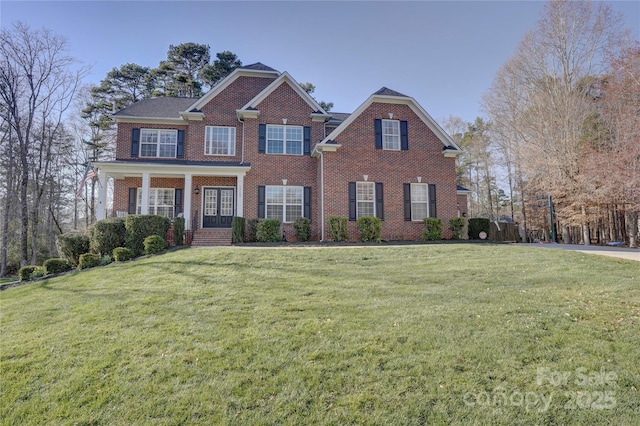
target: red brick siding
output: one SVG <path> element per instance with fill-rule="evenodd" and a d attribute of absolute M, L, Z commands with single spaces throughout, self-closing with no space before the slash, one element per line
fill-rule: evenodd
<path fill-rule="evenodd" d="M 443 144 L 437 137 L 408 106 L 383 103 L 373 103 L 346 129 L 336 138 L 336 142 L 342 145 L 335 153 L 325 153 L 324 163 L 325 169 L 325 217 L 334 215 L 348 217 L 348 182 L 363 181 L 363 175 L 368 175 L 368 182 L 383 182 L 384 198 L 384 220 L 382 226 L 382 238 L 392 240 L 397 239 L 414 240 L 419 238 L 423 228 L 422 222 L 408 222 L 404 220 L 403 183 L 417 183 L 417 176 L 422 177 L 422 183 L 435 184 L 437 196 L 437 216 L 444 220 L 445 238 L 449 238 L 448 219 L 457 216 L 455 173 L 455 158 L 444 158 L 442 151 Z M 391 151 L 375 149 L 374 119 L 388 119 L 389 113 L 393 113 L 393 119 L 408 121 L 409 143 L 409 151 Z M 355 222 L 349 222 L 349 233 L 352 238 L 357 238 L 357 227 Z"/>
<path fill-rule="evenodd" d="M 322 122 L 312 122 L 310 115 L 314 110 L 285 82 L 275 90 L 256 107 L 260 112 L 258 119 L 245 119 L 245 161 L 251 163 L 251 171 L 246 175 L 244 183 L 245 190 L 244 216 L 248 219 L 257 218 L 257 190 L 259 185 L 282 185 L 282 179 L 287 179 L 287 186 L 310 186 L 312 195 L 311 215 L 312 235 L 313 239 L 319 239 L 320 233 L 319 190 L 317 172 L 317 159 L 308 156 L 263 154 L 258 153 L 258 130 L 259 124 L 283 124 L 283 118 L 287 118 L 287 125 L 311 126 L 311 148 L 323 138 L 324 130 Z M 292 225 L 285 225 L 284 229 L 288 240 L 294 240 L 294 231 Z"/>
<path fill-rule="evenodd" d="M 341 146 L 336 153 L 324 153 L 325 207 L 325 219 L 332 215 L 348 217 L 348 182 L 361 181 L 366 173 L 370 182 L 382 182 L 384 186 L 384 220 L 382 228 L 382 239 L 419 239 L 423 226 L 422 222 L 404 222 L 403 183 L 417 183 L 417 176 L 422 176 L 422 183 L 435 184 L 437 188 L 437 214 L 444 221 L 445 237 L 449 237 L 448 219 L 457 216 L 457 203 L 455 179 L 455 158 L 444 158 L 442 151 L 443 144 L 408 106 L 374 102 L 346 129 L 335 139 Z M 324 123 L 312 121 L 310 117 L 313 110 L 285 81 L 257 106 L 260 113 L 257 119 L 246 119 L 244 125 L 244 161 L 252 165 L 244 180 L 244 218 L 257 218 L 257 190 L 259 185 L 282 185 L 282 179 L 287 179 L 287 186 L 310 186 L 312 190 L 312 239 L 321 239 L 320 212 L 320 160 L 309 156 L 258 154 L 258 124 L 281 124 L 286 117 L 288 125 L 311 126 L 311 148 L 324 137 Z M 202 109 L 206 118 L 201 122 L 193 121 L 187 126 L 145 125 L 118 123 L 117 159 L 130 159 L 131 129 L 135 127 L 186 129 L 185 142 L 185 159 L 200 161 L 241 161 L 243 124 L 237 122 L 236 111 L 274 80 L 267 78 L 240 77 Z M 409 138 L 409 151 L 387 151 L 375 149 L 374 118 L 388 118 L 390 112 L 395 120 L 408 120 Z M 236 126 L 236 157 L 204 156 L 204 132 L 207 125 Z M 114 211 L 127 211 L 129 187 L 141 187 L 141 178 L 128 177 L 122 180 L 114 180 Z M 193 186 L 236 186 L 236 178 L 192 176 Z M 184 188 L 184 178 L 152 178 L 151 187 Z M 192 209 L 188 217 L 192 218 L 197 210 L 201 216 L 201 195 L 192 194 Z M 350 237 L 355 240 L 358 236 L 355 222 L 349 222 Z M 286 239 L 295 240 L 292 225 L 285 225 Z M 328 238 L 328 226 L 325 226 L 325 238 Z"/>

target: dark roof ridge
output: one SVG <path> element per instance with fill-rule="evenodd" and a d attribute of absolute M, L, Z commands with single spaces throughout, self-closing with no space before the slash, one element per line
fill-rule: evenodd
<path fill-rule="evenodd" d="M 409 97 L 401 93 L 388 88 L 383 86 L 381 89 L 374 93 L 374 95 L 394 96 L 403 97 Z"/>
<path fill-rule="evenodd" d="M 263 71 L 280 72 L 260 62 L 256 62 L 256 63 L 239 67 L 242 69 L 247 69 L 252 70 Z"/>

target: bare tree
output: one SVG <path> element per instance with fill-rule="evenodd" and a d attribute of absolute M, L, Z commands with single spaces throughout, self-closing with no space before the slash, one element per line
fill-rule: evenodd
<path fill-rule="evenodd" d="M 558 219 L 566 224 L 582 225 L 583 244 L 590 244 L 590 224 L 594 214 L 590 201 L 593 188 L 589 187 L 581 177 L 584 154 L 584 125 L 594 110 L 592 86 L 607 70 L 607 54 L 615 50 L 622 37 L 619 18 L 613 16 L 609 7 L 601 3 L 558 1 L 548 3 L 536 27 L 525 35 L 511 59 L 502 67 L 485 99 L 485 107 L 502 140 L 508 143 L 509 154 L 516 162 L 514 168 L 516 184 L 531 194 L 551 194 L 557 202 Z"/>
<path fill-rule="evenodd" d="M 54 142 L 47 137 L 54 136 L 74 96 L 86 69 L 77 67 L 77 61 L 66 54 L 66 40 L 46 29 L 32 30 L 25 24 L 17 23 L 9 29 L 0 28 L 0 95 L 4 106 L 0 111 L 2 118 L 11 129 L 17 140 L 17 160 L 20 164 L 19 188 L 20 208 L 20 263 L 25 266 L 28 262 L 29 206 L 29 193 L 33 178 L 32 158 L 38 158 L 42 174 L 37 178 L 46 179 L 52 151 L 49 142 Z M 50 134 L 44 138 L 38 137 L 37 132 L 50 128 Z"/>

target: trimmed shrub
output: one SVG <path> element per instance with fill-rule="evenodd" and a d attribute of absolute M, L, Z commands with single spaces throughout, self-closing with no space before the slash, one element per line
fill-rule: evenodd
<path fill-rule="evenodd" d="M 232 220 L 232 243 L 240 243 L 244 242 L 245 234 L 245 218 L 243 217 L 235 216 Z"/>
<path fill-rule="evenodd" d="M 258 225 L 260 221 L 260 219 L 249 219 L 246 223 L 246 237 L 248 242 L 254 242 L 258 241 L 257 234 Z"/>
<path fill-rule="evenodd" d="M 462 239 L 464 230 L 465 221 L 465 217 L 457 217 L 449 219 L 449 228 L 452 232 L 452 239 L 457 240 Z"/>
<path fill-rule="evenodd" d="M 154 254 L 162 251 L 167 248 L 167 243 L 165 239 L 157 235 L 150 235 L 144 239 L 144 254 Z"/>
<path fill-rule="evenodd" d="M 34 265 L 30 265 L 22 267 L 18 270 L 18 274 L 20 281 L 27 281 L 31 279 L 31 276 L 33 272 L 39 268 L 38 266 Z"/>
<path fill-rule="evenodd" d="M 43 277 L 46 275 L 46 272 L 43 267 L 37 266 L 30 275 L 28 280 L 32 280 Z"/>
<path fill-rule="evenodd" d="M 348 240 L 348 230 L 347 232 L 348 221 L 346 217 L 331 216 L 326 220 L 328 220 L 330 236 L 331 240 L 338 242 Z"/>
<path fill-rule="evenodd" d="M 360 233 L 360 242 L 381 242 L 381 222 L 380 218 L 375 217 L 371 216 L 362 216 L 357 219 L 357 226 Z"/>
<path fill-rule="evenodd" d="M 428 217 L 423 219 L 424 229 L 422 235 L 422 239 L 426 241 L 431 241 L 442 240 L 443 234 L 443 227 L 444 227 L 442 219 L 438 218 L 432 218 Z"/>
<path fill-rule="evenodd" d="M 118 247 L 113 250 L 113 258 L 117 261 L 126 261 L 131 259 L 135 257 L 135 253 L 130 249 L 125 247 Z"/>
<path fill-rule="evenodd" d="M 154 215 L 130 215 L 125 218 L 126 235 L 126 246 L 132 250 L 136 255 L 140 255 L 144 253 L 144 240 L 149 236 L 156 235 L 162 238 L 166 236 L 167 232 L 170 227 L 170 220 L 166 217 Z"/>
<path fill-rule="evenodd" d="M 99 254 L 103 256 L 107 254 L 111 254 L 114 248 L 119 247 L 124 245 L 126 240 L 126 231 L 124 218 L 115 218 L 111 219 L 106 219 L 96 222 L 90 229 L 90 245 L 91 251 Z"/>
<path fill-rule="evenodd" d="M 76 232 L 62 234 L 57 236 L 56 245 L 60 256 L 68 261 L 73 268 L 79 264 L 79 258 L 81 254 L 89 252 L 90 246 L 90 239 L 88 235 Z"/>
<path fill-rule="evenodd" d="M 310 219 L 303 217 L 296 219 L 293 225 L 294 227 L 296 239 L 300 242 L 305 242 L 310 240 L 311 236 L 311 232 Z"/>
<path fill-rule="evenodd" d="M 174 220 L 173 236 L 175 245 L 178 246 L 184 245 L 185 229 L 185 217 L 175 217 Z"/>
<path fill-rule="evenodd" d="M 480 232 L 484 231 L 487 235 L 490 235 L 490 220 L 487 218 L 470 218 L 468 224 L 469 224 L 468 228 L 469 238 L 472 239 L 479 239 Z"/>
<path fill-rule="evenodd" d="M 92 253 L 85 253 L 80 256 L 78 265 L 78 269 L 83 269 L 95 267 L 99 265 L 101 259 L 100 255 Z"/>
<path fill-rule="evenodd" d="M 257 240 L 261 242 L 277 242 L 281 241 L 280 230 L 280 220 L 276 219 L 263 219 L 258 222 L 256 236 Z"/>
<path fill-rule="evenodd" d="M 105 266 L 111 264 L 113 260 L 111 256 L 112 255 L 106 254 L 102 256 L 100 261 L 99 266 Z"/>
<path fill-rule="evenodd" d="M 69 263 L 66 259 L 58 258 L 52 258 L 47 260 L 43 263 L 43 267 L 46 274 L 48 275 L 67 271 L 71 269 L 71 265 Z"/>

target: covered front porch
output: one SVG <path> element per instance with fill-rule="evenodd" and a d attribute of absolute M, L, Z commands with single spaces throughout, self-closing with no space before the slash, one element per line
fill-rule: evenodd
<path fill-rule="evenodd" d="M 233 216 L 243 216 L 244 194 L 244 177 L 251 168 L 249 164 L 227 163 L 164 162 L 111 161 L 94 163 L 99 178 L 99 189 L 96 216 L 98 220 L 115 216 L 125 216 L 129 214 L 156 214 L 166 216 L 171 218 L 181 216 L 185 218 L 185 229 L 192 232 L 199 229 L 216 228 L 230 228 Z"/>

